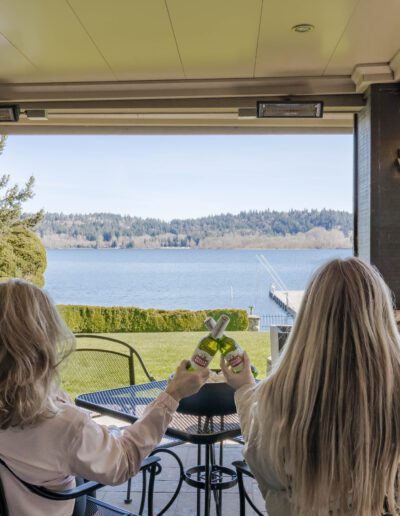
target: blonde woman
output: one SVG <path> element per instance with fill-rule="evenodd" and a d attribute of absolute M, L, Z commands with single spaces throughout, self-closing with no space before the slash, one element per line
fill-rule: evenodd
<path fill-rule="evenodd" d="M 27 482 L 57 490 L 73 488 L 77 476 L 107 484 L 120 484 L 138 472 L 142 461 L 160 441 L 181 398 L 195 393 L 207 379 L 208 369 L 200 373 L 186 372 L 186 361 L 179 366 L 175 375 L 165 391 L 150 405 L 141 419 L 128 427 L 119 436 L 108 432 L 107 428 L 97 424 L 83 412 L 68 401 L 67 396 L 58 390 L 58 369 L 61 361 L 73 348 L 74 338 L 61 320 L 52 302 L 44 292 L 30 284 L 17 279 L 0 284 L 0 457 L 13 472 Z M 28 491 L 4 467 L 0 465 L 0 477 L 4 486 L 10 514 L 18 516 L 70 516 L 74 510 L 74 501 L 61 502 L 44 499 Z"/>
<path fill-rule="evenodd" d="M 400 514 L 398 502 L 398 474 L 400 455 L 400 340 L 395 321 L 390 293 L 378 272 L 360 260 L 352 258 L 347 260 L 334 260 L 317 271 L 307 289 L 293 329 L 280 359 L 269 378 L 255 386 L 247 359 L 243 372 L 235 375 L 222 363 L 227 380 L 236 390 L 236 403 L 246 444 L 243 452 L 259 484 L 270 516 L 302 515 L 307 516 L 347 515 L 362 516 L 380 516 L 385 510 L 392 515 Z"/>

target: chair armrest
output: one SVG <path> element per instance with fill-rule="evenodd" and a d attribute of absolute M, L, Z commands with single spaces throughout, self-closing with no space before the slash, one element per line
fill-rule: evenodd
<path fill-rule="evenodd" d="M 88 494 L 97 489 L 104 487 L 103 484 L 93 481 L 85 481 L 84 483 L 74 488 L 62 491 L 55 491 L 42 487 L 37 486 L 24 482 L 24 485 L 32 492 L 48 499 L 62 501 L 73 499 L 75 499 L 83 495 Z M 154 456 L 145 459 L 142 464 L 141 471 L 148 469 L 160 461 L 160 457 Z"/>
<path fill-rule="evenodd" d="M 161 458 L 155 455 L 153 456 L 147 457 L 142 463 L 140 470 L 141 471 L 147 469 L 161 461 Z"/>
<path fill-rule="evenodd" d="M 75 499 L 83 495 L 90 493 L 95 490 L 104 487 L 104 485 L 100 483 L 93 481 L 87 481 L 82 484 L 74 488 L 62 491 L 54 491 L 41 486 L 37 486 L 24 482 L 25 487 L 26 487 L 32 492 L 47 499 L 59 501 L 64 501 L 68 500 Z"/>
<path fill-rule="evenodd" d="M 59 501 L 64 501 L 74 499 L 86 494 L 90 493 L 97 489 L 104 487 L 104 485 L 95 481 L 86 481 L 82 484 L 74 488 L 61 491 L 55 491 L 44 487 L 31 484 L 19 478 L 10 470 L 13 475 L 31 492 L 44 498 Z M 150 468 L 159 462 L 161 459 L 156 456 L 145 458 L 140 469 L 145 470 Z M 4 465 L 9 469 L 7 465 Z"/>
<path fill-rule="evenodd" d="M 232 464 L 236 469 L 239 472 L 248 476 L 252 478 L 254 478 L 254 476 L 250 469 L 248 465 L 245 461 L 234 461 Z"/>

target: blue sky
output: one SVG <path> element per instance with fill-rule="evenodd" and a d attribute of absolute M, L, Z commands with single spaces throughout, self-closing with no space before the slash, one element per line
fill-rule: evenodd
<path fill-rule="evenodd" d="M 197 136 L 10 136 L 4 154 L 0 158 L 0 174 L 10 174 L 13 182 L 22 184 L 31 174 L 36 177 L 35 198 L 25 205 L 30 212 L 42 208 L 47 211 L 70 213 L 109 212 L 166 219 L 193 217 L 230 212 L 237 213 L 243 210 L 326 208 L 352 210 L 352 182 L 353 152 L 351 135 Z"/>

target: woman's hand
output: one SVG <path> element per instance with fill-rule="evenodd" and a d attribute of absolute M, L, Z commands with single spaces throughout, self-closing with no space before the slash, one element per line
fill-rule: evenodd
<path fill-rule="evenodd" d="M 251 371 L 251 366 L 250 361 L 246 352 L 244 352 L 243 359 L 244 365 L 242 371 L 238 373 L 234 373 L 231 369 L 225 362 L 224 358 L 221 355 L 220 366 L 227 382 L 235 391 L 241 387 L 246 384 L 255 384 L 255 380 Z"/>
<path fill-rule="evenodd" d="M 206 381 L 209 375 L 209 368 L 199 368 L 194 371 L 187 371 L 188 360 L 182 361 L 172 379 L 166 388 L 166 392 L 179 402 L 183 398 L 190 396 L 198 392 L 199 390 Z"/>

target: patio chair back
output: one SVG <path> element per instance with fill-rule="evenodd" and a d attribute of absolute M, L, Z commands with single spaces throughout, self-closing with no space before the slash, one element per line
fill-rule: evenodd
<path fill-rule="evenodd" d="M 23 483 L 28 490 L 39 496 L 50 500 L 61 501 L 70 500 L 85 496 L 85 514 L 91 514 L 101 516 L 136 516 L 132 513 L 97 499 L 91 496 L 86 496 L 86 493 L 91 491 L 95 487 L 102 487 L 102 485 L 91 482 L 87 482 L 87 483 L 77 488 L 73 488 L 63 492 L 53 491 L 55 492 L 27 483 Z M 7 502 L 3 484 L 0 477 L 0 516 L 13 516 L 10 512 Z M 73 515 L 79 514 L 81 516 L 80 511 L 75 510 Z M 152 505 L 150 505 L 150 513 L 152 513 Z"/>
<path fill-rule="evenodd" d="M 147 369 L 139 353 L 129 344 L 121 340 L 106 336 L 94 334 L 77 334 L 76 349 L 68 358 L 63 365 L 61 371 L 62 387 L 72 397 L 84 392 L 90 392 L 121 387 L 135 384 L 138 380 L 142 382 L 154 380 Z M 136 366 L 141 366 L 138 372 Z"/>

